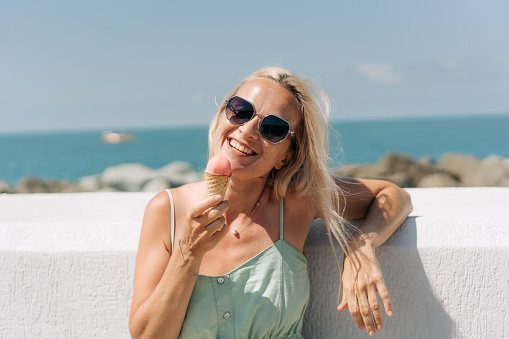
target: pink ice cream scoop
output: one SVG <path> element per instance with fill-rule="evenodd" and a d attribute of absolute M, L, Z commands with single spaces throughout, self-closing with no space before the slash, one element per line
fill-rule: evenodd
<path fill-rule="evenodd" d="M 224 198 L 231 174 L 231 165 L 228 159 L 221 155 L 216 155 L 209 160 L 205 171 L 205 179 L 209 196 L 220 194 Z"/>
<path fill-rule="evenodd" d="M 231 175 L 231 166 L 229 160 L 225 157 L 221 155 L 216 155 L 210 159 L 207 164 L 207 166 L 205 172 L 211 175 L 220 176 L 227 176 Z"/>

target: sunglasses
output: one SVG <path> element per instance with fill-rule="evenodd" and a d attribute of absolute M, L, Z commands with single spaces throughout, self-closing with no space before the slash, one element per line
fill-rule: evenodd
<path fill-rule="evenodd" d="M 264 117 L 255 112 L 254 106 L 248 101 L 237 96 L 234 96 L 226 100 L 225 114 L 230 123 L 237 125 L 243 125 L 250 121 L 256 115 L 260 116 L 262 119 L 259 126 L 261 136 L 269 142 L 275 144 L 283 141 L 288 135 L 294 136 L 294 131 L 290 131 L 290 125 L 286 120 L 274 115 L 268 115 Z"/>

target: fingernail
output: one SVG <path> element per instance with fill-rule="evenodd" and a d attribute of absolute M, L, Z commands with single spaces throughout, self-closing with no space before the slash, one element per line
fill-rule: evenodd
<path fill-rule="evenodd" d="M 370 331 L 369 334 L 371 336 L 375 336 L 375 331 Z"/>
<path fill-rule="evenodd" d="M 392 316 L 393 314 L 392 310 L 391 312 L 390 310 L 388 313 L 388 316 Z"/>
<path fill-rule="evenodd" d="M 221 195 L 217 195 L 216 194 L 215 199 L 217 202 L 221 202 L 223 199 Z"/>
<path fill-rule="evenodd" d="M 383 326 L 382 325 L 378 325 L 377 327 L 378 331 L 382 330 L 383 328 Z"/>

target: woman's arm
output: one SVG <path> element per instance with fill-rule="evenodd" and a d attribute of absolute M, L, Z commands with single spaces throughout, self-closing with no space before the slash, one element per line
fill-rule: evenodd
<path fill-rule="evenodd" d="M 344 210 L 343 215 L 346 219 L 352 220 L 357 219 L 365 219 L 364 223 L 359 227 L 359 231 L 354 234 L 352 239 L 368 238 L 376 248 L 384 243 L 404 221 L 413 209 L 409 195 L 405 190 L 390 182 L 379 180 L 353 179 L 341 179 L 337 178 L 336 182 L 341 189 L 345 192 Z"/>
<path fill-rule="evenodd" d="M 391 183 L 377 180 L 342 179 L 337 181 L 339 186 L 345 191 L 345 207 L 344 216 L 349 219 L 359 219 L 364 218 L 364 222 L 354 234 L 349 239 L 349 249 L 345 255 L 344 266 L 342 280 L 344 285 L 343 290 L 343 299 L 337 310 L 343 311 L 348 307 L 359 328 L 365 329 L 370 336 L 383 328 L 381 309 L 377 294 L 381 297 L 387 314 L 392 317 L 392 307 L 389 295 L 375 253 L 375 249 L 386 241 L 404 221 L 412 210 L 411 198 L 406 191 Z"/>
<path fill-rule="evenodd" d="M 213 197 L 207 198 L 192 208 L 187 219 L 188 223 L 181 233 L 181 255 L 176 235 L 173 254 L 170 241 L 170 225 L 171 215 L 168 195 L 164 191 L 152 199 L 147 206 L 144 216 L 136 262 L 133 297 L 129 319 L 129 330 L 133 338 L 177 338 L 180 332 L 194 285 L 197 277 L 190 271 L 198 273 L 203 256 L 207 250 L 214 247 L 226 234 L 226 230 L 220 231 L 224 224 L 224 219 L 221 215 L 228 209 L 228 203 L 224 202 L 214 207 L 219 202 Z M 213 207 L 214 208 L 202 216 L 202 212 Z M 213 237 L 209 235 L 216 233 Z"/>

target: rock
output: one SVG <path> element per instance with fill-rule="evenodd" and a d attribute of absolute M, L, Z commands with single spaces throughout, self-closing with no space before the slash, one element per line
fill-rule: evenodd
<path fill-rule="evenodd" d="M 407 172 L 409 168 L 416 165 L 416 161 L 412 158 L 406 155 L 389 152 L 389 153 L 385 154 L 379 162 L 381 167 L 385 173 Z"/>
<path fill-rule="evenodd" d="M 171 188 L 171 186 L 169 182 L 163 178 L 159 177 L 156 177 L 145 184 L 142 189 L 142 192 L 159 192 L 169 188 Z"/>
<path fill-rule="evenodd" d="M 502 157 L 496 156 L 490 156 L 481 161 L 481 166 L 475 174 L 476 180 L 479 186 L 500 186 L 501 183 L 505 176 L 506 171 L 505 164 Z"/>
<path fill-rule="evenodd" d="M 385 173 L 382 168 L 378 163 L 369 163 L 361 166 L 357 168 L 357 170 L 354 177 L 369 179 L 379 179 L 384 177 Z"/>
<path fill-rule="evenodd" d="M 154 178 L 156 174 L 154 170 L 141 164 L 134 163 L 132 164 L 123 164 L 106 168 L 102 174 L 101 179 L 101 187 L 110 187 L 120 191 L 139 192 L 146 183 Z"/>
<path fill-rule="evenodd" d="M 76 184 L 68 182 L 67 184 L 63 184 L 59 192 L 62 193 L 72 193 L 85 192 L 85 190 L 81 187 Z"/>
<path fill-rule="evenodd" d="M 176 187 L 190 183 L 199 181 L 203 180 L 203 174 L 197 172 L 193 169 L 191 164 L 187 162 L 183 161 L 175 161 L 159 169 L 156 174 L 158 178 L 159 177 L 163 178 L 170 183 L 171 187 Z"/>
<path fill-rule="evenodd" d="M 383 179 L 388 180 L 400 186 L 407 187 L 416 187 L 418 183 L 423 177 L 438 172 L 433 166 L 431 158 L 424 158 L 418 161 L 409 156 L 395 153 L 387 153 L 380 161 L 382 167 L 385 173 Z"/>
<path fill-rule="evenodd" d="M 89 175 L 91 176 L 86 176 L 79 179 L 77 183 L 77 186 L 81 189 L 86 192 L 92 192 L 97 191 L 101 189 L 101 179 L 100 175 Z"/>
<path fill-rule="evenodd" d="M 31 176 L 27 176 L 20 179 L 15 189 L 17 193 L 25 194 L 28 193 L 49 193 L 49 188 L 47 184 L 41 180 L 35 177 Z"/>
<path fill-rule="evenodd" d="M 202 180 L 203 174 L 194 171 L 190 163 L 182 161 L 175 161 L 157 170 L 152 169 L 140 164 L 124 164 L 107 168 L 98 179 L 98 183 L 95 181 L 94 176 L 81 178 L 79 183 L 81 186 L 92 189 L 97 190 L 108 187 L 121 191 L 139 192 L 140 191 L 159 191 L 171 187 L 176 187 L 193 182 Z"/>
<path fill-rule="evenodd" d="M 13 193 L 13 189 L 12 188 L 6 181 L 0 180 L 0 193 Z"/>
<path fill-rule="evenodd" d="M 429 168 L 434 166 L 433 158 L 430 156 L 425 156 L 418 160 L 418 163 Z"/>
<path fill-rule="evenodd" d="M 332 168 L 332 173 L 336 176 L 340 177 L 349 178 L 357 177 L 356 173 L 360 167 L 360 165 L 352 164 L 348 164 L 350 165 L 344 165 L 340 167 L 333 169 Z"/>
<path fill-rule="evenodd" d="M 410 172 L 399 172 L 391 174 L 388 173 L 382 178 L 381 179 L 389 181 L 401 187 L 415 187 L 416 183 L 414 183 L 415 180 Z"/>
<path fill-rule="evenodd" d="M 431 174 L 426 176 L 419 180 L 417 187 L 423 188 L 436 187 L 456 187 L 460 184 L 454 177 L 448 174 L 442 173 Z"/>
<path fill-rule="evenodd" d="M 476 157 L 471 155 L 467 155 L 451 153 L 448 153 L 443 155 L 437 166 L 438 168 L 451 173 L 457 175 L 461 182 L 463 186 L 479 186 L 480 184 L 479 180 L 476 176 L 477 171 L 481 168 L 481 161 Z"/>
<path fill-rule="evenodd" d="M 112 187 L 104 187 L 100 189 L 99 188 L 98 192 L 122 192 L 117 189 Z"/>
<path fill-rule="evenodd" d="M 506 172 L 505 173 L 506 176 L 509 175 L 509 158 L 504 158 L 502 162 L 503 162 L 504 166 Z"/>
<path fill-rule="evenodd" d="M 500 182 L 500 186 L 503 187 L 509 187 L 509 176 L 507 176 L 503 178 L 502 179 Z"/>
<path fill-rule="evenodd" d="M 67 180 L 42 179 L 32 176 L 28 176 L 21 179 L 18 183 L 14 191 L 17 193 L 27 194 L 25 193 L 66 193 L 83 192 L 84 190 L 75 184 Z"/>
<path fill-rule="evenodd" d="M 494 155 L 481 160 L 471 155 L 453 154 L 445 154 L 436 166 L 431 157 L 425 157 L 418 160 L 404 154 L 386 153 L 377 163 L 355 164 L 345 165 L 339 168 L 332 169 L 332 173 L 340 177 L 353 178 L 380 179 L 392 182 L 402 187 L 490 186 L 509 186 L 509 159 Z M 132 191 L 157 192 L 172 187 L 176 187 L 198 181 L 203 180 L 203 173 L 195 171 L 190 163 L 182 161 L 176 161 L 158 169 L 152 169 L 140 164 L 125 164 L 109 167 L 101 174 L 82 177 L 76 183 L 30 177 L 22 178 L 15 188 L 10 187 L 5 181 L 0 181 L 0 193 L 5 192 L 34 193 L 99 191 L 105 192 Z"/>
<path fill-rule="evenodd" d="M 70 181 L 64 180 L 61 181 L 57 180 L 43 180 L 43 181 L 46 185 L 47 189 L 47 193 L 58 193 L 62 192 L 64 193 L 79 192 L 79 191 Z"/>

